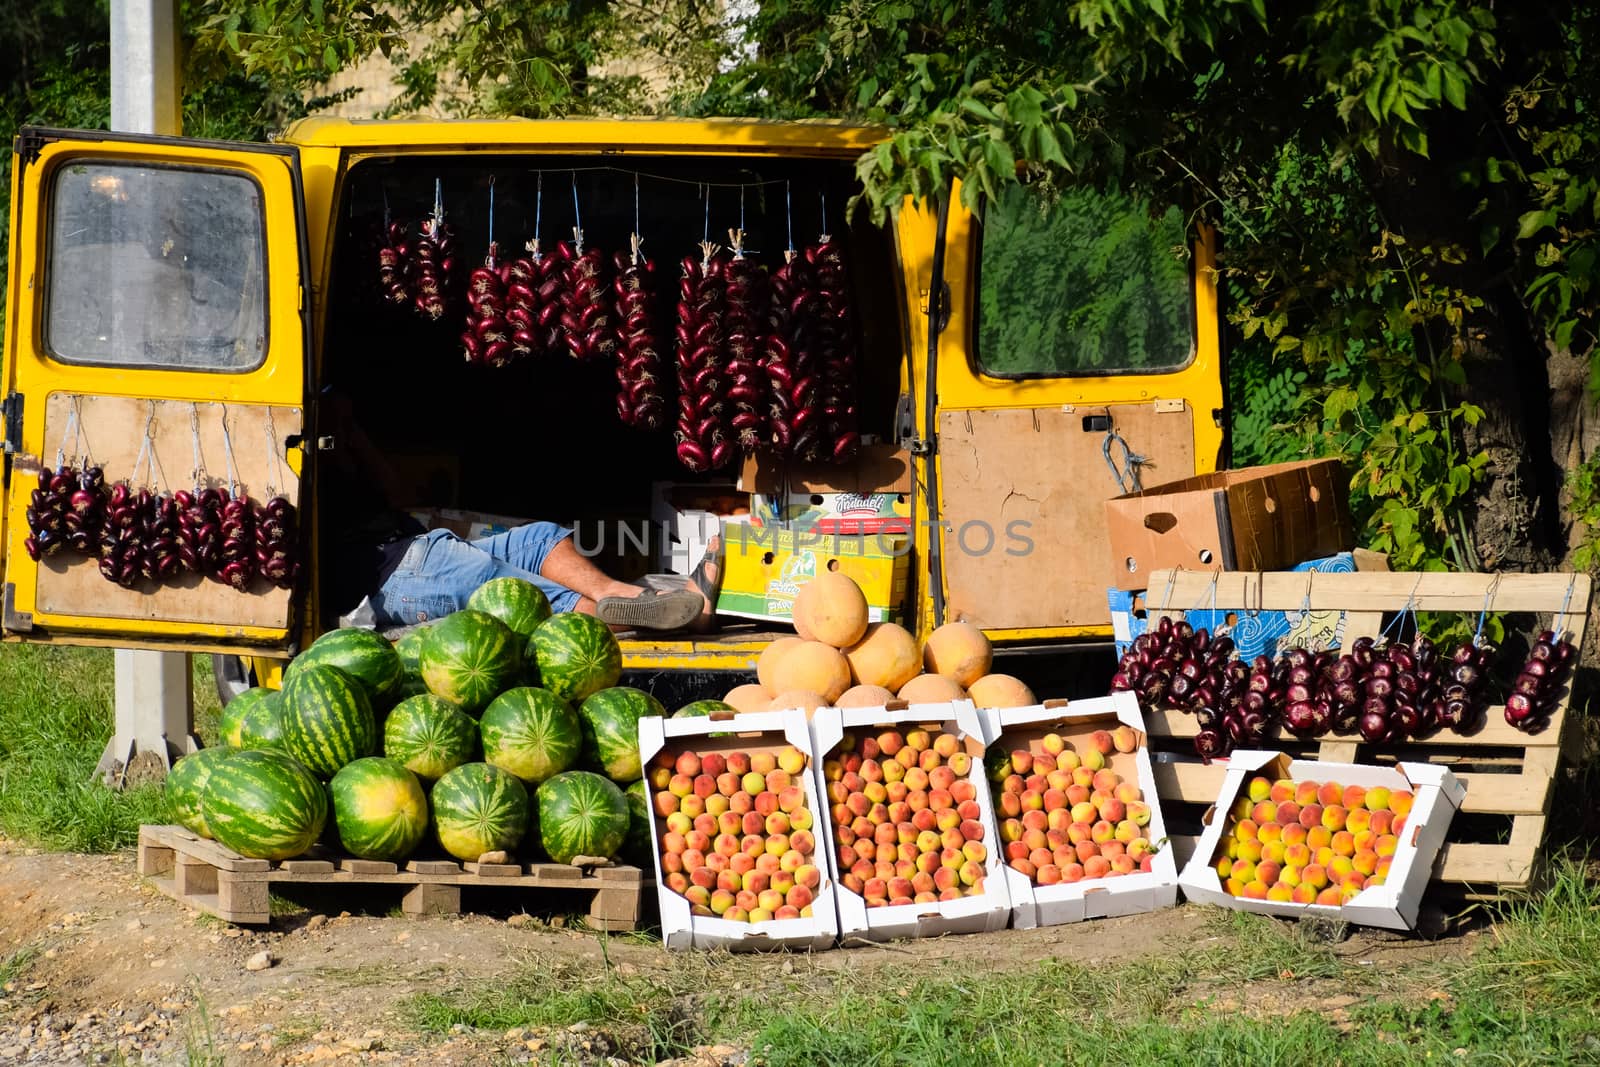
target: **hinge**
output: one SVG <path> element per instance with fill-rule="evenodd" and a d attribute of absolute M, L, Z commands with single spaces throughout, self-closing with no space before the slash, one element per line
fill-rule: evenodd
<path fill-rule="evenodd" d="M 907 451 L 913 456 L 928 456 L 934 454 L 938 437 L 934 435 L 927 439 L 912 437 L 906 444 Z"/>
<path fill-rule="evenodd" d="M 951 293 L 948 281 L 941 283 L 940 296 L 938 307 L 938 318 L 935 325 L 935 333 L 942 333 L 948 325 L 950 316 Z M 923 288 L 920 292 L 922 314 L 930 316 L 934 313 L 930 301 L 931 291 Z"/>
<path fill-rule="evenodd" d="M 12 455 L 16 453 L 22 437 L 23 394 L 13 391 L 0 400 L 0 419 L 3 423 L 4 440 L 3 446 L 5 455 Z"/>
<path fill-rule="evenodd" d="M 39 156 L 46 142 L 46 138 L 38 131 L 30 128 L 25 128 L 16 135 L 14 146 L 16 154 L 26 164 L 34 162 Z"/>

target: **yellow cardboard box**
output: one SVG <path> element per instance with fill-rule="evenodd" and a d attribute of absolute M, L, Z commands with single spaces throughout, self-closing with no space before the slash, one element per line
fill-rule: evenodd
<path fill-rule="evenodd" d="M 838 571 L 851 577 L 866 595 L 870 621 L 898 621 L 902 616 L 910 557 L 910 539 L 904 534 L 881 533 L 867 534 L 827 533 L 812 528 L 792 530 L 725 522 L 723 532 L 726 553 L 723 580 L 717 606 L 719 614 L 790 623 L 793 604 L 798 589 L 824 570 Z"/>

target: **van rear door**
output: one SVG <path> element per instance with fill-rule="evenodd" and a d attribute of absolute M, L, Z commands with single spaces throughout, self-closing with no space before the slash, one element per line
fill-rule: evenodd
<path fill-rule="evenodd" d="M 939 565 L 929 584 L 943 587 L 944 619 L 978 624 L 995 640 L 1026 641 L 1109 634 L 1111 563 L 1104 504 L 1111 496 L 1215 469 L 1222 441 L 1223 380 L 1211 245 L 1176 208 L 1161 214 L 1118 194 L 1070 188 L 1048 203 L 1020 188 L 984 205 L 982 220 L 953 205 L 949 215 L 944 275 L 950 286 L 949 315 L 929 384 L 938 397 L 936 423 L 924 429 L 936 443 Z"/>
<path fill-rule="evenodd" d="M 182 567 L 170 513 L 105 512 L 146 524 L 135 544 L 100 533 L 73 539 L 84 519 L 62 520 L 61 505 L 76 486 L 48 483 L 59 467 L 101 469 L 107 497 L 118 483 L 159 494 L 210 489 L 245 494 L 258 504 L 278 495 L 299 508 L 308 340 L 303 198 L 297 151 L 291 148 L 24 127 L 16 138 L 11 211 L 11 254 L 3 367 L 4 405 L 4 573 L 0 623 L 4 638 L 202 651 L 283 652 L 296 632 L 294 581 L 256 575 L 238 588 Z M 257 549 L 273 546 L 252 568 L 276 574 L 263 559 L 298 556 L 297 524 L 272 519 L 253 542 Z M 72 502 L 67 511 L 98 517 L 91 493 Z M 215 544 L 206 529 L 187 543 Z M 164 561 L 177 550 L 181 565 Z"/>

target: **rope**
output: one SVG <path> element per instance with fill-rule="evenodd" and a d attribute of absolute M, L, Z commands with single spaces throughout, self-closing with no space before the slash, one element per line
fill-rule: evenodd
<path fill-rule="evenodd" d="M 1558 617 L 1564 618 L 1568 611 L 1574 592 L 1577 574 L 1573 572 Z M 1556 631 L 1558 639 L 1565 637 L 1568 632 L 1564 628 Z M 1557 620 L 1553 619 L 1552 629 L 1556 628 Z"/>
<path fill-rule="evenodd" d="M 225 405 L 223 405 L 222 420 L 222 429 L 225 451 L 226 470 L 230 496 L 237 496 L 238 485 L 230 431 L 228 427 L 228 413 Z"/>
<path fill-rule="evenodd" d="M 795 251 L 792 232 L 792 191 L 790 182 L 786 179 L 784 183 L 785 191 L 785 215 L 787 238 L 787 252 L 792 256 Z"/>
<path fill-rule="evenodd" d="M 575 223 L 573 228 L 575 255 L 581 258 L 583 251 L 583 234 L 576 176 L 576 171 L 573 171 L 571 176 L 572 180 L 571 184 Z"/>
<path fill-rule="evenodd" d="M 709 243 L 710 192 L 708 187 L 701 185 L 701 196 L 704 201 L 704 209 L 703 242 Z"/>
<path fill-rule="evenodd" d="M 58 471 L 66 464 L 66 443 L 69 435 L 77 435 L 78 415 L 76 406 L 70 406 L 66 427 L 65 426 L 55 455 L 55 467 Z"/>
<path fill-rule="evenodd" d="M 538 176 L 536 188 L 536 212 L 533 241 L 536 248 L 540 237 L 542 218 L 542 171 Z"/>
<path fill-rule="evenodd" d="M 1501 573 L 1496 573 L 1487 587 L 1472 641 L 1475 647 L 1480 646 L 1488 612 L 1498 589 L 1502 577 Z"/>
<path fill-rule="evenodd" d="M 200 432 L 200 425 L 197 403 L 191 403 L 191 429 L 193 464 L 192 474 L 194 485 L 194 490 L 197 496 L 201 489 L 202 467 Z"/>
<path fill-rule="evenodd" d="M 1409 611 L 1415 623 L 1417 616 L 1415 605 L 1417 592 L 1423 580 L 1424 574 L 1419 573 L 1406 602 L 1399 612 L 1383 630 L 1379 635 L 1388 638 L 1394 630 L 1394 636 L 1398 637 L 1403 630 L 1402 623 Z"/>
<path fill-rule="evenodd" d="M 1114 428 L 1107 431 L 1102 443 L 1102 453 L 1108 468 L 1123 494 L 1142 491 L 1141 477 L 1138 469 L 1147 462 L 1147 457 L 1134 453 L 1120 434 Z M 1113 443 L 1120 445 L 1123 455 L 1123 468 L 1119 468 L 1111 453 Z"/>
<path fill-rule="evenodd" d="M 634 233 L 642 233 L 640 205 L 640 187 L 639 176 L 636 172 L 634 176 L 634 192 L 635 222 Z"/>
<path fill-rule="evenodd" d="M 488 227 L 488 241 L 491 246 L 494 242 L 494 221 L 495 199 L 495 176 L 491 176 L 489 188 Z"/>

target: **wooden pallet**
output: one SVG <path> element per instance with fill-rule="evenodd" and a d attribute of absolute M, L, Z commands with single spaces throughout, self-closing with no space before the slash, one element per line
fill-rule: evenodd
<path fill-rule="evenodd" d="M 1534 883 L 1563 747 L 1576 741 L 1575 721 L 1569 716 L 1570 677 L 1548 727 L 1538 734 L 1524 734 L 1505 723 L 1502 705 L 1490 707 L 1483 727 L 1468 737 L 1447 731 L 1403 745 L 1371 745 L 1354 736 L 1333 736 L 1305 743 L 1286 733 L 1263 744 L 1303 758 L 1331 762 L 1429 762 L 1448 766 L 1467 786 L 1466 799 L 1434 868 L 1434 881 L 1452 884 L 1471 895 L 1494 895 Z M 1535 614 L 1540 625 L 1569 632 L 1573 643 L 1581 649 L 1591 590 L 1590 577 L 1582 574 L 1502 575 L 1463 574 L 1244 572 L 1213 574 L 1181 571 L 1153 574 L 1147 595 L 1152 623 L 1164 615 L 1180 619 L 1185 612 L 1172 605 L 1215 605 L 1223 609 L 1296 611 L 1342 612 L 1341 649 L 1360 636 L 1378 636 L 1394 614 L 1409 607 L 1421 612 L 1499 612 Z M 1195 846 L 1203 812 L 1214 803 L 1227 770 L 1224 761 L 1203 762 L 1193 753 L 1192 739 L 1199 729 L 1194 717 L 1178 711 L 1145 712 L 1158 790 L 1168 824 L 1191 830 L 1172 837 L 1180 864 Z"/>
<path fill-rule="evenodd" d="M 576 866 L 551 863 L 517 864 L 460 863 L 449 859 L 413 859 L 402 864 L 358 859 L 315 850 L 304 857 L 276 862 L 245 857 L 176 825 L 144 825 L 140 830 L 136 869 L 170 897 L 239 925 L 270 923 L 269 892 L 273 885 L 367 884 L 408 887 L 402 900 L 402 912 L 412 916 L 460 913 L 462 887 L 506 889 L 546 904 L 550 891 L 589 894 L 588 924 L 599 929 L 617 931 L 633 930 L 640 920 L 643 895 L 643 871 L 633 866 Z"/>

